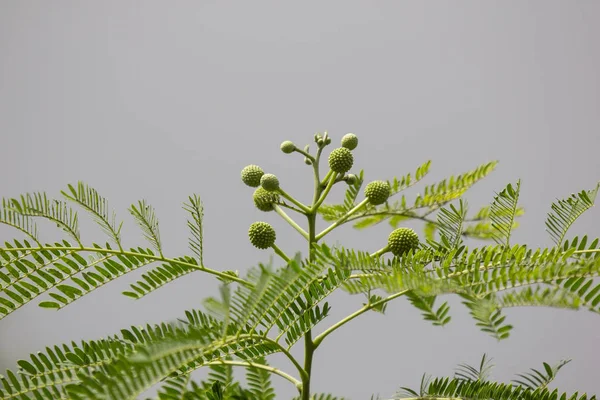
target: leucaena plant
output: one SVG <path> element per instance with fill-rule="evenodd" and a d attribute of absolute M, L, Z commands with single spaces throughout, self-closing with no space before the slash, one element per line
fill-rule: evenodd
<path fill-rule="evenodd" d="M 6 242 L 0 249 L 0 320 L 40 297 L 39 306 L 58 310 L 122 276 L 142 268 L 150 268 L 123 294 L 137 300 L 186 275 L 199 271 L 219 279 L 219 296 L 204 299 L 202 310 L 188 310 L 180 321 L 123 329 L 119 334 L 101 339 L 50 347 L 18 362 L 18 370 L 0 377 L 0 399 L 134 400 L 158 384 L 157 400 L 275 400 L 272 375 L 291 382 L 301 400 L 337 400 L 333 394 L 315 394 L 310 382 L 318 369 L 314 356 L 329 337 L 367 312 L 385 313 L 388 302 L 404 297 L 437 327 L 450 323 L 449 304 L 440 300 L 443 295 L 458 294 L 482 331 L 501 341 L 508 338 L 512 329 L 503 310 L 516 306 L 535 305 L 600 313 L 600 285 L 593 280 L 600 275 L 600 240 L 566 236 L 572 223 L 594 204 L 600 184 L 552 204 L 545 224 L 553 245 L 538 250 L 514 242 L 512 234 L 522 213 L 520 180 L 494 194 L 491 204 L 472 213 L 462 195 L 495 168 L 496 162 L 487 163 L 465 173 L 435 183 L 412 195 L 408 191 L 428 174 L 430 161 L 402 177 L 374 177 L 363 187 L 365 171 L 354 171 L 355 159 L 361 158 L 358 136 L 352 133 L 341 136 L 340 146 L 329 149 L 332 139 L 327 132 L 314 134 L 314 141 L 301 148 L 288 139 L 279 146 L 287 161 L 308 169 L 314 178 L 311 203 L 304 203 L 295 198 L 301 189 L 254 164 L 241 168 L 240 179 L 253 192 L 246 197 L 257 208 L 257 220 L 248 227 L 248 244 L 258 251 L 273 252 L 272 261 L 244 272 L 211 268 L 203 260 L 203 205 L 198 195 L 190 196 L 184 207 L 188 217 L 190 255 L 169 257 L 163 252 L 155 210 L 143 200 L 128 208 L 150 246 L 126 249 L 121 238 L 122 225 L 96 190 L 81 182 L 61 192 L 62 200 L 51 199 L 43 192 L 2 199 L 0 223 L 16 228 L 25 237 Z M 494 382 L 489 378 L 490 360 L 485 354 L 478 368 L 462 363 L 454 376 L 423 380 L 419 390 L 403 389 L 393 399 L 593 400 L 585 394 L 562 395 L 547 388 L 567 360 L 526 373 L 509 383 Z M 387 234 L 378 238 L 380 249 L 352 249 L 327 243 L 329 233 L 350 223 L 359 231 L 381 223 L 390 225 Z M 110 242 L 85 244 L 78 229 L 78 216 L 71 203 L 87 211 L 109 237 Z M 363 306 L 342 319 L 331 321 L 329 296 L 337 291 L 364 297 Z M 280 217 L 307 245 L 289 253 L 277 245 L 278 234 L 271 221 Z M 38 239 L 37 219 L 51 220 L 68 238 L 51 244 Z M 289 362 L 286 367 L 268 365 L 267 357 L 278 352 Z M 328 203 L 329 195 L 339 188 L 345 192 L 342 203 Z M 207 379 L 198 380 L 190 374 L 201 367 L 210 369 Z M 246 383 L 234 379 L 233 369 L 246 369 Z M 469 248 L 467 239 L 493 242 Z M 423 223 L 424 230 L 420 235 L 409 223 Z M 304 349 L 300 357 L 291 352 L 297 345 Z M 369 386 L 368 377 L 351 376 Z M 358 337 L 356 343 L 369 342 Z"/>

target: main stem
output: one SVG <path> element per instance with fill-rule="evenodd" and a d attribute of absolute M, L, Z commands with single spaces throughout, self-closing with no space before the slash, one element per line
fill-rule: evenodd
<path fill-rule="evenodd" d="M 305 356 L 304 368 L 306 375 L 302 383 L 302 400 L 310 400 L 310 385 L 313 355 L 316 348 L 312 338 L 312 333 L 309 329 L 304 336 Z M 312 211 L 308 216 L 309 234 L 309 260 L 314 262 L 314 255 L 313 244 L 315 243 L 316 221 L 316 211 Z"/>
<path fill-rule="evenodd" d="M 319 162 L 322 149 L 320 147 L 313 162 L 314 180 L 314 193 L 312 205 L 310 210 L 307 214 L 308 224 L 308 234 L 309 258 L 310 263 L 315 260 L 314 245 L 317 241 L 316 236 L 316 224 L 318 203 L 322 190 L 319 174 Z M 302 378 L 302 383 L 301 400 L 310 400 L 310 386 L 313 356 L 316 348 L 312 338 L 312 333 L 309 329 L 304 336 L 304 345 L 305 353 L 304 370 L 306 373 Z"/>

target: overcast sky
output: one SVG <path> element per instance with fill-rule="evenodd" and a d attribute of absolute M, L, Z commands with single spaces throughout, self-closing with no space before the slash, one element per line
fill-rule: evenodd
<path fill-rule="evenodd" d="M 552 245 L 543 223 L 552 201 L 583 189 L 591 189 L 600 178 L 598 151 L 600 147 L 600 1 L 311 1 L 297 2 L 139 1 L 107 0 L 98 2 L 6 0 L 0 1 L 0 196 L 13 197 L 25 192 L 46 191 L 55 197 L 68 184 L 83 180 L 105 195 L 124 221 L 124 238 L 128 247 L 146 246 L 126 207 L 142 197 L 156 208 L 166 253 L 173 257 L 187 253 L 187 231 L 181 203 L 192 193 L 200 193 L 205 205 L 205 261 L 208 268 L 242 270 L 268 260 L 271 254 L 254 249 L 247 240 L 247 226 L 258 219 L 276 226 L 279 246 L 286 251 L 305 250 L 303 239 L 275 215 L 256 211 L 251 200 L 252 190 L 239 182 L 239 170 L 252 162 L 277 175 L 287 191 L 309 202 L 312 176 L 300 157 L 288 156 L 278 150 L 283 139 L 306 145 L 317 131 L 328 131 L 336 145 L 344 134 L 352 131 L 360 137 L 354 171 L 364 168 L 367 180 L 388 179 L 410 172 L 427 160 L 433 160 L 428 184 L 498 158 L 498 170 L 465 195 L 473 209 L 488 203 L 507 183 L 522 179 L 522 204 L 527 210 L 514 239 L 532 246 Z M 389 305 L 387 315 L 369 314 L 331 335 L 316 355 L 313 389 L 359 400 L 376 393 L 389 396 L 400 386 L 418 386 L 422 373 L 451 374 L 457 363 L 477 364 L 484 352 L 496 360 L 495 378 L 505 381 L 542 363 L 574 358 L 556 380 L 561 390 L 599 393 L 598 372 L 600 317 L 591 313 L 538 308 L 511 309 L 505 313 L 515 328 L 510 339 L 499 343 L 479 330 L 456 297 L 449 297 L 453 322 L 444 328 L 431 327 L 404 298 Z M 217 291 L 217 280 L 196 272 L 137 302 L 120 294 L 138 275 L 124 277 L 56 313 L 31 304 L 0 321 L 0 370 L 15 367 L 16 361 L 48 345 L 105 336 L 127 326 L 175 319 Z M 327 239 L 372 252 L 385 244 L 390 228 L 383 224 L 363 233 L 346 225 Z M 332 315 L 317 332 L 359 307 L 363 299 L 341 293 L 332 298 Z M 595 207 L 570 232 L 600 237 L 600 211 Z M 98 229 L 81 215 L 85 243 L 106 241 Z M 290 398 L 294 391 L 286 381 L 273 378 L 280 398 Z M 52 225 L 43 225 L 43 238 L 49 241 L 62 238 Z M 1 241 L 21 236 L 5 227 L 0 227 Z M 294 372 L 280 357 L 272 363 Z M 407 192 L 413 198 L 424 186 Z M 343 189 L 337 188 L 332 196 L 341 198 Z"/>

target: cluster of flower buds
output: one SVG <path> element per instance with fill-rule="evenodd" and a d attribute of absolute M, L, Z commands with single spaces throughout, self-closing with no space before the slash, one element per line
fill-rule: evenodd
<path fill-rule="evenodd" d="M 274 210 L 276 204 L 280 202 L 282 195 L 290 197 L 280 188 L 280 182 L 276 175 L 264 172 L 258 165 L 249 165 L 241 170 L 241 179 L 246 185 L 256 188 L 253 195 L 254 204 L 260 210 L 265 212 Z M 328 160 L 329 168 L 336 176 L 335 182 L 344 181 L 349 185 L 356 185 L 360 178 L 353 174 L 346 174 L 352 167 L 354 163 L 354 157 L 352 151 L 358 147 L 358 137 L 352 133 L 348 133 L 341 138 L 341 146 L 332 150 L 329 155 Z M 381 254 L 389 252 L 396 256 L 401 256 L 412 250 L 419 249 L 419 238 L 415 231 L 409 228 L 397 228 L 389 235 L 387 245 L 375 254 Z M 275 245 L 276 234 L 274 228 L 266 222 L 255 222 L 250 227 L 248 233 L 250 241 L 256 248 L 263 249 L 272 248 L 278 251 Z M 393 193 L 389 181 L 375 180 L 366 185 L 364 193 L 367 202 L 374 206 L 384 204 Z M 315 158 L 309 154 L 309 144 L 302 151 L 293 142 L 286 140 L 280 144 L 281 151 L 286 154 L 297 152 L 304 155 L 305 164 L 311 165 Z M 314 139 L 319 151 L 331 143 L 331 139 L 326 132 L 314 134 Z"/>

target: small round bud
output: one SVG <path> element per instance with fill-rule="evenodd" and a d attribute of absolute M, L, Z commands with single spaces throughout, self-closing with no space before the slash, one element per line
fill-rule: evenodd
<path fill-rule="evenodd" d="M 328 159 L 331 170 L 338 173 L 344 173 L 350 170 L 353 164 L 353 156 L 350 150 L 347 149 L 347 148 L 341 147 L 333 150 L 330 154 Z"/>
<path fill-rule="evenodd" d="M 312 161 L 309 158 L 305 157 L 304 160 L 305 164 L 308 165 L 312 165 Z"/>
<path fill-rule="evenodd" d="M 318 142 L 319 139 L 322 139 L 323 136 L 320 133 L 316 133 L 314 136 L 314 141 L 317 142 Z"/>
<path fill-rule="evenodd" d="M 353 150 L 357 147 L 358 143 L 358 139 L 356 135 L 352 133 L 348 133 L 342 137 L 341 142 L 342 147 L 349 149 L 349 150 Z"/>
<path fill-rule="evenodd" d="M 345 180 L 345 182 L 349 185 L 353 185 L 357 182 L 358 178 L 356 175 L 352 174 L 348 174 Z"/>
<path fill-rule="evenodd" d="M 280 197 L 278 194 L 268 191 L 261 187 L 258 187 L 253 194 L 253 198 L 255 206 L 260 210 L 266 212 L 274 210 L 274 203 L 278 202 Z"/>
<path fill-rule="evenodd" d="M 264 173 L 263 169 L 256 165 L 248 165 L 242 169 L 241 174 L 242 182 L 251 187 L 258 187 L 260 184 L 260 180 Z"/>
<path fill-rule="evenodd" d="M 280 148 L 284 153 L 289 154 L 295 151 L 296 149 L 296 147 L 294 143 L 290 141 L 285 141 L 281 144 Z"/>
<path fill-rule="evenodd" d="M 324 139 L 320 138 L 316 141 L 316 142 L 319 147 L 322 147 L 324 144 Z"/>
<path fill-rule="evenodd" d="M 371 204 L 375 205 L 379 205 L 385 203 L 389 197 L 391 193 L 391 188 L 388 182 L 384 181 L 378 180 L 369 183 L 365 188 L 364 193 L 367 198 Z"/>
<path fill-rule="evenodd" d="M 269 224 L 265 222 L 255 222 L 250 225 L 248 232 L 249 239 L 253 246 L 260 249 L 266 249 L 270 247 L 275 243 L 276 237 L 276 233 L 273 227 Z"/>
<path fill-rule="evenodd" d="M 279 181 L 277 177 L 273 174 L 265 174 L 261 177 L 260 182 L 260 184 L 262 188 L 270 192 L 275 191 L 279 189 Z"/>
<path fill-rule="evenodd" d="M 396 256 L 400 256 L 411 250 L 416 250 L 419 245 L 419 237 L 413 229 L 407 228 L 399 228 L 390 233 L 388 240 L 388 247 L 391 252 Z"/>
<path fill-rule="evenodd" d="M 331 142 L 331 138 L 329 137 L 328 136 L 325 140 L 325 145 L 329 145 Z"/>

